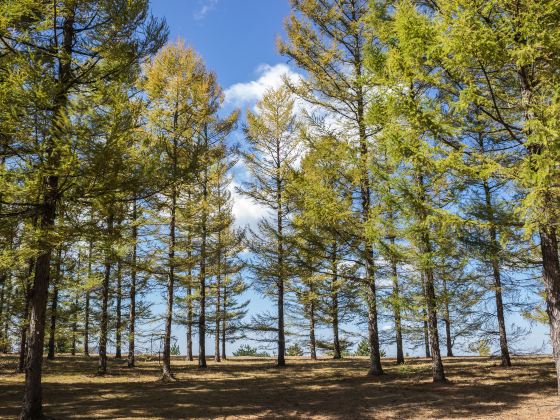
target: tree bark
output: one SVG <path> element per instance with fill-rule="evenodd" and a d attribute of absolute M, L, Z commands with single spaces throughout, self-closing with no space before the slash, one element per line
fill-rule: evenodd
<path fill-rule="evenodd" d="M 447 357 L 453 357 L 452 345 L 451 328 L 451 324 L 449 306 L 449 301 L 448 294 L 447 283 L 445 279 L 443 279 L 444 306 L 444 320 L 446 332 L 446 341 Z"/>
<path fill-rule="evenodd" d="M 282 196 L 283 188 L 281 176 L 281 167 L 280 144 L 281 140 L 277 138 L 276 145 L 276 161 L 277 165 L 276 170 L 276 195 L 277 217 L 277 232 L 278 232 L 277 247 L 278 269 L 279 267 L 277 287 L 278 296 L 277 305 L 278 321 L 277 358 L 277 365 L 281 367 L 285 366 L 285 331 L 284 308 L 284 278 L 285 274 L 284 271 L 283 214 L 283 209 Z"/>
<path fill-rule="evenodd" d="M 90 306 L 91 290 L 89 287 L 86 289 L 85 302 L 85 310 L 84 319 L 85 317 L 84 326 L 84 355 L 89 358 L 89 341 L 90 319 Z M 93 240 L 90 239 L 89 243 L 88 258 L 88 282 L 91 281 L 92 271 L 92 264 L 93 244 Z"/>
<path fill-rule="evenodd" d="M 218 258 L 218 270 L 216 278 L 216 307 L 215 330 L 215 353 L 214 358 L 216 362 L 221 362 L 220 351 L 220 331 L 222 314 L 221 313 L 221 262 L 221 253 L 219 253 Z M 220 246 L 220 235 L 218 235 L 218 246 Z"/>
<path fill-rule="evenodd" d="M 170 239 L 168 256 L 169 266 L 167 288 L 167 305 L 165 321 L 165 330 L 163 352 L 163 365 L 162 380 L 169 380 L 173 378 L 171 370 L 171 332 L 173 312 L 174 291 L 175 271 L 176 222 L 176 191 L 174 186 L 173 188 L 171 202 L 171 216 L 169 230 Z"/>
<path fill-rule="evenodd" d="M 397 364 L 405 364 L 403 348 L 402 325 L 401 316 L 400 293 L 397 258 L 393 256 L 391 259 L 391 265 L 393 288 L 392 292 L 393 304 L 393 312 L 395 327 L 396 355 L 397 357 Z M 395 237 L 391 237 L 391 245 L 395 248 Z"/>
<path fill-rule="evenodd" d="M 103 375 L 107 373 L 107 347 L 108 325 L 108 305 L 110 284 L 111 270 L 113 261 L 113 257 L 111 248 L 113 232 L 113 214 L 111 209 L 107 219 L 107 241 L 105 253 L 104 276 L 102 286 L 102 303 L 100 329 L 99 354 L 98 374 Z"/>
<path fill-rule="evenodd" d="M 223 360 L 226 360 L 227 356 L 226 355 L 226 333 L 227 311 L 227 287 L 226 283 L 224 283 L 223 288 L 223 299 L 222 322 L 222 327 L 221 331 L 222 335 L 222 340 L 221 344 L 222 348 L 222 355 L 221 355 Z"/>
<path fill-rule="evenodd" d="M 342 355 L 339 337 L 339 291 L 338 280 L 338 254 L 336 241 L 334 242 L 331 260 L 332 275 L 331 286 L 331 315 L 332 319 L 333 341 L 333 359 L 340 359 Z"/>
<path fill-rule="evenodd" d="M 128 350 L 127 365 L 130 368 L 135 367 L 135 335 L 136 313 L 136 286 L 137 268 L 136 270 L 137 262 L 137 248 L 138 232 L 137 221 L 138 217 L 137 212 L 137 200 L 133 199 L 132 220 L 132 238 L 133 244 L 131 262 L 131 280 L 129 294 L 130 301 L 129 318 Z"/>
<path fill-rule="evenodd" d="M 28 264 L 28 271 L 24 286 L 25 298 L 24 309 L 22 317 L 22 324 L 20 330 L 20 340 L 19 355 L 18 372 L 21 373 L 25 371 L 25 361 L 27 353 L 27 334 L 29 326 L 29 312 L 32 296 L 32 292 L 30 282 L 35 263 L 35 259 L 30 257 Z"/>
<path fill-rule="evenodd" d="M 56 275 L 55 280 L 53 286 L 53 292 L 51 304 L 51 313 L 50 332 L 48 350 L 48 354 L 47 359 L 52 360 L 55 358 L 56 332 L 57 311 L 58 301 L 58 297 L 59 291 L 58 286 L 61 280 L 62 249 L 62 247 L 59 247 L 57 256 L 56 269 Z"/>
<path fill-rule="evenodd" d="M 496 313 L 498 322 L 501 359 L 501 365 L 504 367 L 511 367 L 511 362 L 507 340 L 506 326 L 505 321 L 502 293 L 501 274 L 499 259 L 499 246 L 498 236 L 495 224 L 493 206 L 490 186 L 486 180 L 483 184 L 485 194 L 486 208 L 490 224 L 490 228 L 488 231 L 492 253 L 491 258 L 491 262 L 494 281 L 494 291 L 496 306 Z"/>
<path fill-rule="evenodd" d="M 116 346 L 115 359 L 122 359 L 122 338 L 121 333 L 122 325 L 122 312 L 121 314 L 122 306 L 122 276 L 121 263 L 119 260 L 117 263 L 117 271 L 116 275 L 117 279 L 116 302 Z"/>
<path fill-rule="evenodd" d="M 315 303 L 313 300 L 310 302 L 309 315 L 309 332 L 310 356 L 313 361 L 317 359 L 316 347 L 315 326 Z"/>
<path fill-rule="evenodd" d="M 560 396 L 560 264 L 558 250 L 558 243 L 556 230 L 549 226 L 543 226 L 540 230 L 541 249 L 543 261 L 543 277 L 546 293 L 547 313 L 549 317 L 551 341 L 553 350 L 553 356 L 555 363 L 557 375 L 558 391 Z"/>

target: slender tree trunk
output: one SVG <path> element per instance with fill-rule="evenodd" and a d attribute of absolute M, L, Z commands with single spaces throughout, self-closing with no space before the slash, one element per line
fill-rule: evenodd
<path fill-rule="evenodd" d="M 313 300 L 310 302 L 309 315 L 309 330 L 310 356 L 313 361 L 317 359 L 316 347 L 315 326 L 315 303 Z"/>
<path fill-rule="evenodd" d="M 32 296 L 32 292 L 30 282 L 35 263 L 35 259 L 30 257 L 28 264 L 28 270 L 24 286 L 25 298 L 24 309 L 22 317 L 22 324 L 20 328 L 20 340 L 19 355 L 18 372 L 20 373 L 24 372 L 25 366 L 25 361 L 27 353 L 27 334 L 29 326 L 29 312 Z"/>
<path fill-rule="evenodd" d="M 448 294 L 447 283 L 445 279 L 443 279 L 444 304 L 444 320 L 446 332 L 446 339 L 447 357 L 453 357 L 452 345 L 451 328 L 451 324 L 449 306 L 449 301 Z"/>
<path fill-rule="evenodd" d="M 36 260 L 29 330 L 28 353 L 25 371 L 26 375 L 21 420 L 43 418 L 42 403 L 42 388 L 41 383 L 46 310 L 52 249 L 52 241 L 45 235 L 41 235 L 38 241 L 38 254 Z M 64 19 L 62 25 L 62 49 L 64 53 L 59 60 L 58 89 L 54 102 L 53 123 L 52 132 L 53 138 L 62 139 L 63 135 L 65 114 L 68 98 L 68 84 L 72 76 L 71 70 L 72 54 L 74 39 L 74 9 L 63 10 Z M 60 155 L 51 140 L 47 148 L 47 164 L 50 170 L 48 175 L 44 176 L 42 183 L 43 198 L 38 213 L 39 224 L 42 232 L 51 233 L 54 228 L 58 201 L 60 197 L 58 171 L 60 163 Z"/>
<path fill-rule="evenodd" d="M 11 285 L 9 279 L 10 278 L 8 275 L 6 282 L 6 288 L 7 288 L 5 300 L 5 310 L 4 323 L 0 325 L 0 329 L 3 329 L 2 334 L 4 338 L 3 346 L 2 351 L 6 354 L 10 352 L 10 347 L 11 347 L 9 339 L 9 334 L 11 303 L 11 293 L 12 295 Z"/>
<path fill-rule="evenodd" d="M 103 375 L 107 373 L 107 349 L 108 327 L 108 307 L 111 271 L 113 258 L 111 247 L 113 232 L 113 215 L 111 210 L 107 219 L 107 239 L 104 269 L 104 276 L 102 286 L 102 303 L 100 328 L 99 355 L 98 374 Z"/>
<path fill-rule="evenodd" d="M 77 343 L 77 337 L 78 321 L 77 317 L 78 317 L 77 311 L 78 313 L 78 299 L 77 292 L 75 292 L 75 298 L 73 304 L 73 312 L 72 333 L 72 340 L 71 355 L 74 356 L 76 355 Z"/>
<path fill-rule="evenodd" d="M 48 350 L 48 354 L 47 358 L 52 361 L 55 357 L 56 331 L 57 311 L 58 301 L 58 297 L 59 291 L 58 286 L 61 280 L 62 249 L 60 246 L 57 254 L 56 271 L 56 275 L 55 280 L 53 286 L 53 292 L 51 304 L 51 313 L 50 332 Z"/>
<path fill-rule="evenodd" d="M 192 291 L 193 279 L 191 262 L 192 256 L 192 236 L 190 230 L 187 233 L 187 258 L 188 262 L 187 281 L 187 332 L 186 340 L 187 352 L 187 357 L 186 355 L 188 361 L 193 361 L 193 342 L 192 338 L 193 322 L 193 310 Z M 190 193 L 188 193 L 188 202 L 191 198 Z"/>
<path fill-rule="evenodd" d="M 171 332 L 173 312 L 175 270 L 176 220 L 176 192 L 174 187 L 172 192 L 171 203 L 171 217 L 169 229 L 170 240 L 169 247 L 169 253 L 168 257 L 169 261 L 169 267 L 167 289 L 167 305 L 165 321 L 165 330 L 163 352 L 163 367 L 162 380 L 169 380 L 173 378 L 171 370 Z"/>
<path fill-rule="evenodd" d="M 277 307 L 278 321 L 277 365 L 281 367 L 286 366 L 285 357 L 285 331 L 284 308 L 285 278 L 284 267 L 284 260 L 283 213 L 283 189 L 281 171 L 281 166 L 282 160 L 280 152 L 281 143 L 281 139 L 277 138 L 276 143 L 276 194 L 277 220 L 277 231 L 278 235 L 277 242 L 278 273 L 277 288 L 278 295 L 277 302 Z"/>
<path fill-rule="evenodd" d="M 428 316 L 425 304 L 422 309 L 423 323 L 423 331 L 425 350 L 425 358 L 431 358 L 430 345 L 429 330 L 428 321 Z M 425 281 L 422 274 L 422 283 L 424 299 L 426 301 Z"/>
<path fill-rule="evenodd" d="M 137 210 L 137 200 L 133 199 L 132 220 L 132 238 L 133 244 L 131 262 L 131 280 L 129 292 L 130 303 L 129 316 L 128 352 L 127 363 L 128 367 L 131 368 L 135 367 L 135 335 L 136 313 L 136 286 L 137 268 L 136 270 L 137 262 L 137 248 L 138 232 L 137 221 L 138 217 Z"/>
<path fill-rule="evenodd" d="M 501 274 L 499 259 L 499 244 L 497 231 L 495 225 L 493 206 L 490 186 L 486 180 L 483 184 L 485 194 L 486 208 L 489 219 L 491 225 L 488 231 L 492 252 L 492 258 L 491 262 L 494 281 L 494 287 L 496 307 L 496 313 L 498 322 L 501 357 L 501 365 L 505 367 L 511 367 L 511 362 L 507 340 L 503 301 L 502 295 Z"/>
<path fill-rule="evenodd" d="M 402 364 L 406 361 L 404 359 L 402 329 L 400 297 L 400 291 L 397 260 L 394 256 L 391 260 L 391 266 L 393 286 L 392 294 L 393 302 L 393 311 L 395 327 L 396 354 L 397 358 L 397 364 Z M 390 237 L 392 248 L 395 248 L 395 237 Z"/>
<path fill-rule="evenodd" d="M 222 321 L 222 327 L 221 331 L 222 335 L 222 340 L 221 344 L 222 348 L 222 360 L 226 360 L 227 356 L 226 355 L 226 333 L 227 311 L 227 285 L 225 281 L 224 283 L 222 296 L 223 294 L 223 298 Z"/>
<path fill-rule="evenodd" d="M 430 262 L 423 268 L 424 274 L 423 279 L 425 284 L 426 302 L 432 359 L 432 364 L 433 382 L 445 382 L 446 380 L 440 352 L 437 313 L 437 301 L 435 291 L 433 269 Z M 420 235 L 420 250 L 424 256 L 428 256 L 432 254 L 432 248 L 430 236 L 426 228 Z M 427 200 L 425 190 L 424 180 L 422 175 L 418 175 L 416 180 L 421 191 L 420 201 L 425 204 Z M 422 224 L 426 223 L 427 217 L 426 210 L 422 207 L 419 212 L 419 217 Z"/>
<path fill-rule="evenodd" d="M 221 313 L 221 272 L 220 274 L 221 266 L 220 262 L 221 260 L 221 255 L 218 255 L 218 272 L 216 278 L 217 283 L 216 286 L 216 308 L 215 331 L 215 353 L 214 358 L 216 362 L 221 362 L 220 351 L 220 330 L 222 314 Z M 218 239 L 219 244 L 221 239 Z M 220 238 L 220 235 L 217 236 Z"/>
<path fill-rule="evenodd" d="M 338 269 L 338 251 L 336 242 L 333 243 L 331 262 L 332 273 L 331 288 L 331 315 L 332 319 L 333 341 L 333 359 L 340 359 L 342 355 L 339 337 L 339 300 Z"/>
<path fill-rule="evenodd" d="M 122 325 L 122 277 L 121 262 L 119 260 L 117 263 L 117 271 L 116 278 L 117 276 L 116 305 L 116 348 L 115 359 L 122 359 L 122 337 L 121 335 Z"/>
<path fill-rule="evenodd" d="M 3 324 L 4 307 L 5 299 L 5 291 L 7 278 L 7 274 L 3 271 L 0 275 L 0 350 L 3 350 L 5 341 L 8 338 L 4 336 L 3 328 L 1 328 Z"/>
<path fill-rule="evenodd" d="M 206 264 L 207 220 L 206 210 L 204 209 L 203 211 L 201 247 L 200 262 L 199 285 L 200 290 L 198 327 L 199 339 L 198 368 L 207 368 L 206 359 L 205 341 L 206 329 Z M 205 178 L 203 182 L 203 198 L 205 204 L 207 201 L 207 176 L 205 170 Z"/>
<path fill-rule="evenodd" d="M 192 293 L 192 288 L 190 285 L 187 289 L 187 361 L 194 361 L 193 354 L 193 342 L 192 338 L 193 316 Z M 189 278 L 192 278 L 192 273 L 189 268 Z"/>
<path fill-rule="evenodd" d="M 89 341 L 90 319 L 90 307 L 91 289 L 88 287 L 86 290 L 85 300 L 84 329 L 84 355 L 89 358 Z M 89 243 L 88 256 L 88 272 L 87 270 L 88 282 L 92 281 L 91 280 L 92 272 L 92 264 L 93 244 L 93 240 L 90 239 Z"/>

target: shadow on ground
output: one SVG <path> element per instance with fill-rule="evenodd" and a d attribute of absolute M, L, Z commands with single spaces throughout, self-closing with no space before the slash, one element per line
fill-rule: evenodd
<path fill-rule="evenodd" d="M 275 368 L 269 360 L 235 360 L 212 365 L 206 370 L 199 370 L 193 363 L 175 362 L 176 382 L 158 382 L 159 368 L 157 361 L 142 361 L 136 369 L 126 369 L 124 361 L 111 361 L 111 374 L 103 378 L 94 376 L 96 359 L 62 356 L 57 360 L 47 363 L 44 390 L 45 411 L 56 418 L 139 418 L 248 417 L 254 416 L 279 417 L 306 417 L 317 416 L 342 419 L 371 417 L 384 418 L 500 417 L 503 413 L 537 403 L 542 397 L 547 405 L 554 399 L 555 387 L 554 367 L 549 357 L 516 358 L 514 368 L 502 369 L 495 360 L 479 358 L 455 358 L 445 360 L 449 384 L 433 384 L 430 380 L 430 365 L 426 359 L 413 359 L 403 366 L 396 366 L 392 360 L 386 363 L 386 375 L 378 378 L 365 376 L 367 359 L 323 360 L 317 361 L 291 360 L 292 365 L 285 368 Z M 10 358 L 2 358 L 0 368 L 0 416 L 16 417 L 20 409 L 23 375 L 13 375 L 15 361 Z"/>

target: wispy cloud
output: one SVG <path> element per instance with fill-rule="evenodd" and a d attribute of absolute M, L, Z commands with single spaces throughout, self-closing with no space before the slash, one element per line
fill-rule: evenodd
<path fill-rule="evenodd" d="M 203 20 L 211 11 L 215 9 L 217 5 L 219 0 L 203 0 L 198 2 L 201 6 L 200 8 L 193 16 L 195 20 Z"/>

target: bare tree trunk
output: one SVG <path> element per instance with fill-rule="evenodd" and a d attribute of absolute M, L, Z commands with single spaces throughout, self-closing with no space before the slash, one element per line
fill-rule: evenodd
<path fill-rule="evenodd" d="M 215 331 L 215 353 L 214 358 L 216 362 L 221 362 L 220 351 L 220 330 L 222 314 L 221 313 L 221 278 L 220 267 L 221 255 L 218 255 L 218 272 L 216 278 L 217 282 L 216 287 L 216 294 L 217 292 L 216 301 L 216 308 Z"/>
<path fill-rule="evenodd" d="M 3 324 L 0 324 L 0 329 L 3 329 L 2 334 L 4 338 L 4 342 L 2 344 L 2 350 L 5 354 L 9 353 L 11 349 L 11 345 L 9 339 L 10 314 L 11 308 L 10 303 L 11 305 L 12 295 L 11 297 L 12 291 L 11 283 L 9 280 L 9 275 L 6 280 L 6 286 L 7 290 L 5 294 L 5 309 L 4 314 L 5 312 L 4 320 Z"/>
<path fill-rule="evenodd" d="M 193 316 L 192 293 L 192 288 L 189 283 L 187 290 L 187 361 L 194 361 L 193 354 L 193 342 L 192 338 Z M 192 273 L 189 268 L 189 278 L 193 279 L 192 278 Z"/>
<path fill-rule="evenodd" d="M 286 365 L 285 358 L 285 331 L 284 308 L 285 279 L 284 266 L 284 261 L 283 212 L 283 187 L 281 177 L 281 166 L 282 160 L 280 152 L 281 143 L 281 139 L 276 139 L 276 183 L 277 231 L 278 235 L 277 242 L 278 273 L 277 286 L 277 307 L 278 323 L 277 327 L 278 331 L 277 348 L 277 366 L 282 367 Z"/>
<path fill-rule="evenodd" d="M 55 280 L 53 286 L 53 291 L 51 307 L 51 313 L 50 332 L 48 350 L 48 354 L 47 359 L 52 360 L 55 358 L 56 330 L 58 295 L 59 293 L 58 286 L 61 280 L 62 249 L 61 245 L 58 250 L 57 256 L 56 269 L 56 275 Z"/>
<path fill-rule="evenodd" d="M 493 206 L 490 186 L 486 180 L 483 184 L 485 194 L 486 208 L 491 225 L 488 232 L 492 251 L 492 259 L 491 263 L 493 272 L 496 309 L 496 313 L 498 322 L 501 357 L 501 365 L 505 367 L 511 367 L 511 362 L 507 340 L 503 301 L 502 294 L 501 273 L 499 259 L 499 244 L 497 231 L 495 225 Z"/>
<path fill-rule="evenodd" d="M 444 304 L 444 320 L 446 332 L 446 339 L 447 357 L 453 357 L 452 345 L 451 328 L 451 324 L 449 306 L 449 301 L 448 294 L 447 283 L 445 279 L 443 279 Z"/>
<path fill-rule="evenodd" d="M 333 341 L 333 359 L 340 359 L 342 355 L 339 337 L 339 307 L 338 264 L 337 246 L 336 242 L 333 242 L 331 265 L 332 270 L 331 291 L 331 315 L 332 319 Z"/>
<path fill-rule="evenodd" d="M 222 335 L 222 340 L 221 344 L 222 348 L 222 360 L 226 360 L 227 356 L 226 355 L 226 333 L 227 311 L 227 287 L 226 283 L 224 283 L 223 290 L 223 299 L 222 322 L 222 327 L 221 331 Z"/>
<path fill-rule="evenodd" d="M 90 305 L 91 291 L 89 286 L 86 291 L 85 299 L 84 330 L 84 355 L 89 358 L 89 341 L 90 319 Z M 93 246 L 93 242 L 90 238 L 89 244 L 88 255 L 88 269 L 87 273 L 88 278 L 88 282 L 91 281 L 92 271 L 92 262 Z"/>
<path fill-rule="evenodd" d="M 310 324 L 309 326 L 310 352 L 310 356 L 313 361 L 317 359 L 316 347 L 315 326 L 315 303 L 313 300 L 310 302 L 309 315 L 310 319 L 309 320 Z"/>
<path fill-rule="evenodd" d="M 200 259 L 199 288 L 200 287 L 198 330 L 199 338 L 198 368 L 207 368 L 206 359 L 205 341 L 206 329 L 206 250 L 206 243 L 207 239 L 206 224 L 206 214 L 203 215 L 202 235 L 202 239 Z M 204 196 L 206 201 L 206 184 L 204 187 Z"/>
<path fill-rule="evenodd" d="M 136 286 L 137 268 L 136 270 L 137 262 L 137 248 L 138 232 L 137 221 L 138 217 L 137 212 L 137 201 L 135 198 L 133 202 L 132 219 L 132 237 L 133 245 L 131 263 L 131 280 L 129 294 L 130 301 L 129 318 L 128 350 L 127 365 L 130 368 L 135 367 L 135 335 L 136 313 Z"/>
<path fill-rule="evenodd" d="M 121 335 L 122 323 L 122 315 L 121 311 L 122 307 L 122 276 L 121 263 L 119 260 L 117 263 L 117 271 L 116 278 L 117 276 L 116 305 L 116 348 L 115 359 L 122 359 L 122 339 Z"/>
<path fill-rule="evenodd" d="M 99 355 L 98 374 L 103 375 L 107 373 L 107 348 L 108 326 L 108 306 L 110 283 L 111 270 L 113 259 L 111 248 L 110 250 L 113 233 L 113 215 L 111 210 L 107 219 L 107 245 L 104 268 L 104 276 L 102 286 L 102 303 L 100 328 Z"/>
<path fill-rule="evenodd" d="M 20 328 L 20 340 L 19 355 L 18 372 L 20 373 L 24 372 L 25 366 L 25 361 L 27 353 L 27 334 L 29 326 L 29 311 L 31 302 L 32 294 L 31 286 L 30 282 L 35 264 L 35 258 L 30 258 L 28 264 L 28 270 L 24 286 L 25 298 L 24 309 L 22 317 L 22 324 Z"/>
<path fill-rule="evenodd" d="M 169 267 L 167 287 L 167 305 L 165 321 L 165 330 L 163 352 L 163 367 L 162 380 L 170 380 L 173 378 L 171 370 L 171 332 L 173 312 L 175 269 L 176 217 L 176 194 L 175 188 L 173 186 L 171 208 L 171 217 L 169 231 L 170 238 L 168 260 L 169 258 Z"/>
<path fill-rule="evenodd" d="M 77 326 L 78 318 L 77 320 L 78 314 L 77 315 L 78 309 L 78 299 L 77 292 L 75 292 L 75 298 L 73 304 L 73 312 L 72 333 L 72 340 L 71 355 L 74 356 L 76 355 L 77 343 L 77 334 L 78 324 Z"/>
<path fill-rule="evenodd" d="M 405 363 L 404 357 L 403 346 L 402 327 L 401 316 L 400 293 L 397 260 L 396 258 L 391 258 L 391 263 L 393 287 L 393 311 L 395 327 L 395 332 L 397 364 L 401 364 Z M 391 243 L 394 248 L 395 245 L 395 238 L 391 236 Z"/>
<path fill-rule="evenodd" d="M 546 290 L 547 312 L 550 324 L 550 332 L 554 359 L 557 373 L 558 391 L 560 395 L 560 266 L 558 250 L 558 243 L 556 230 L 550 227 L 541 227 L 540 231 L 541 249 L 543 260 L 543 278 Z"/>

